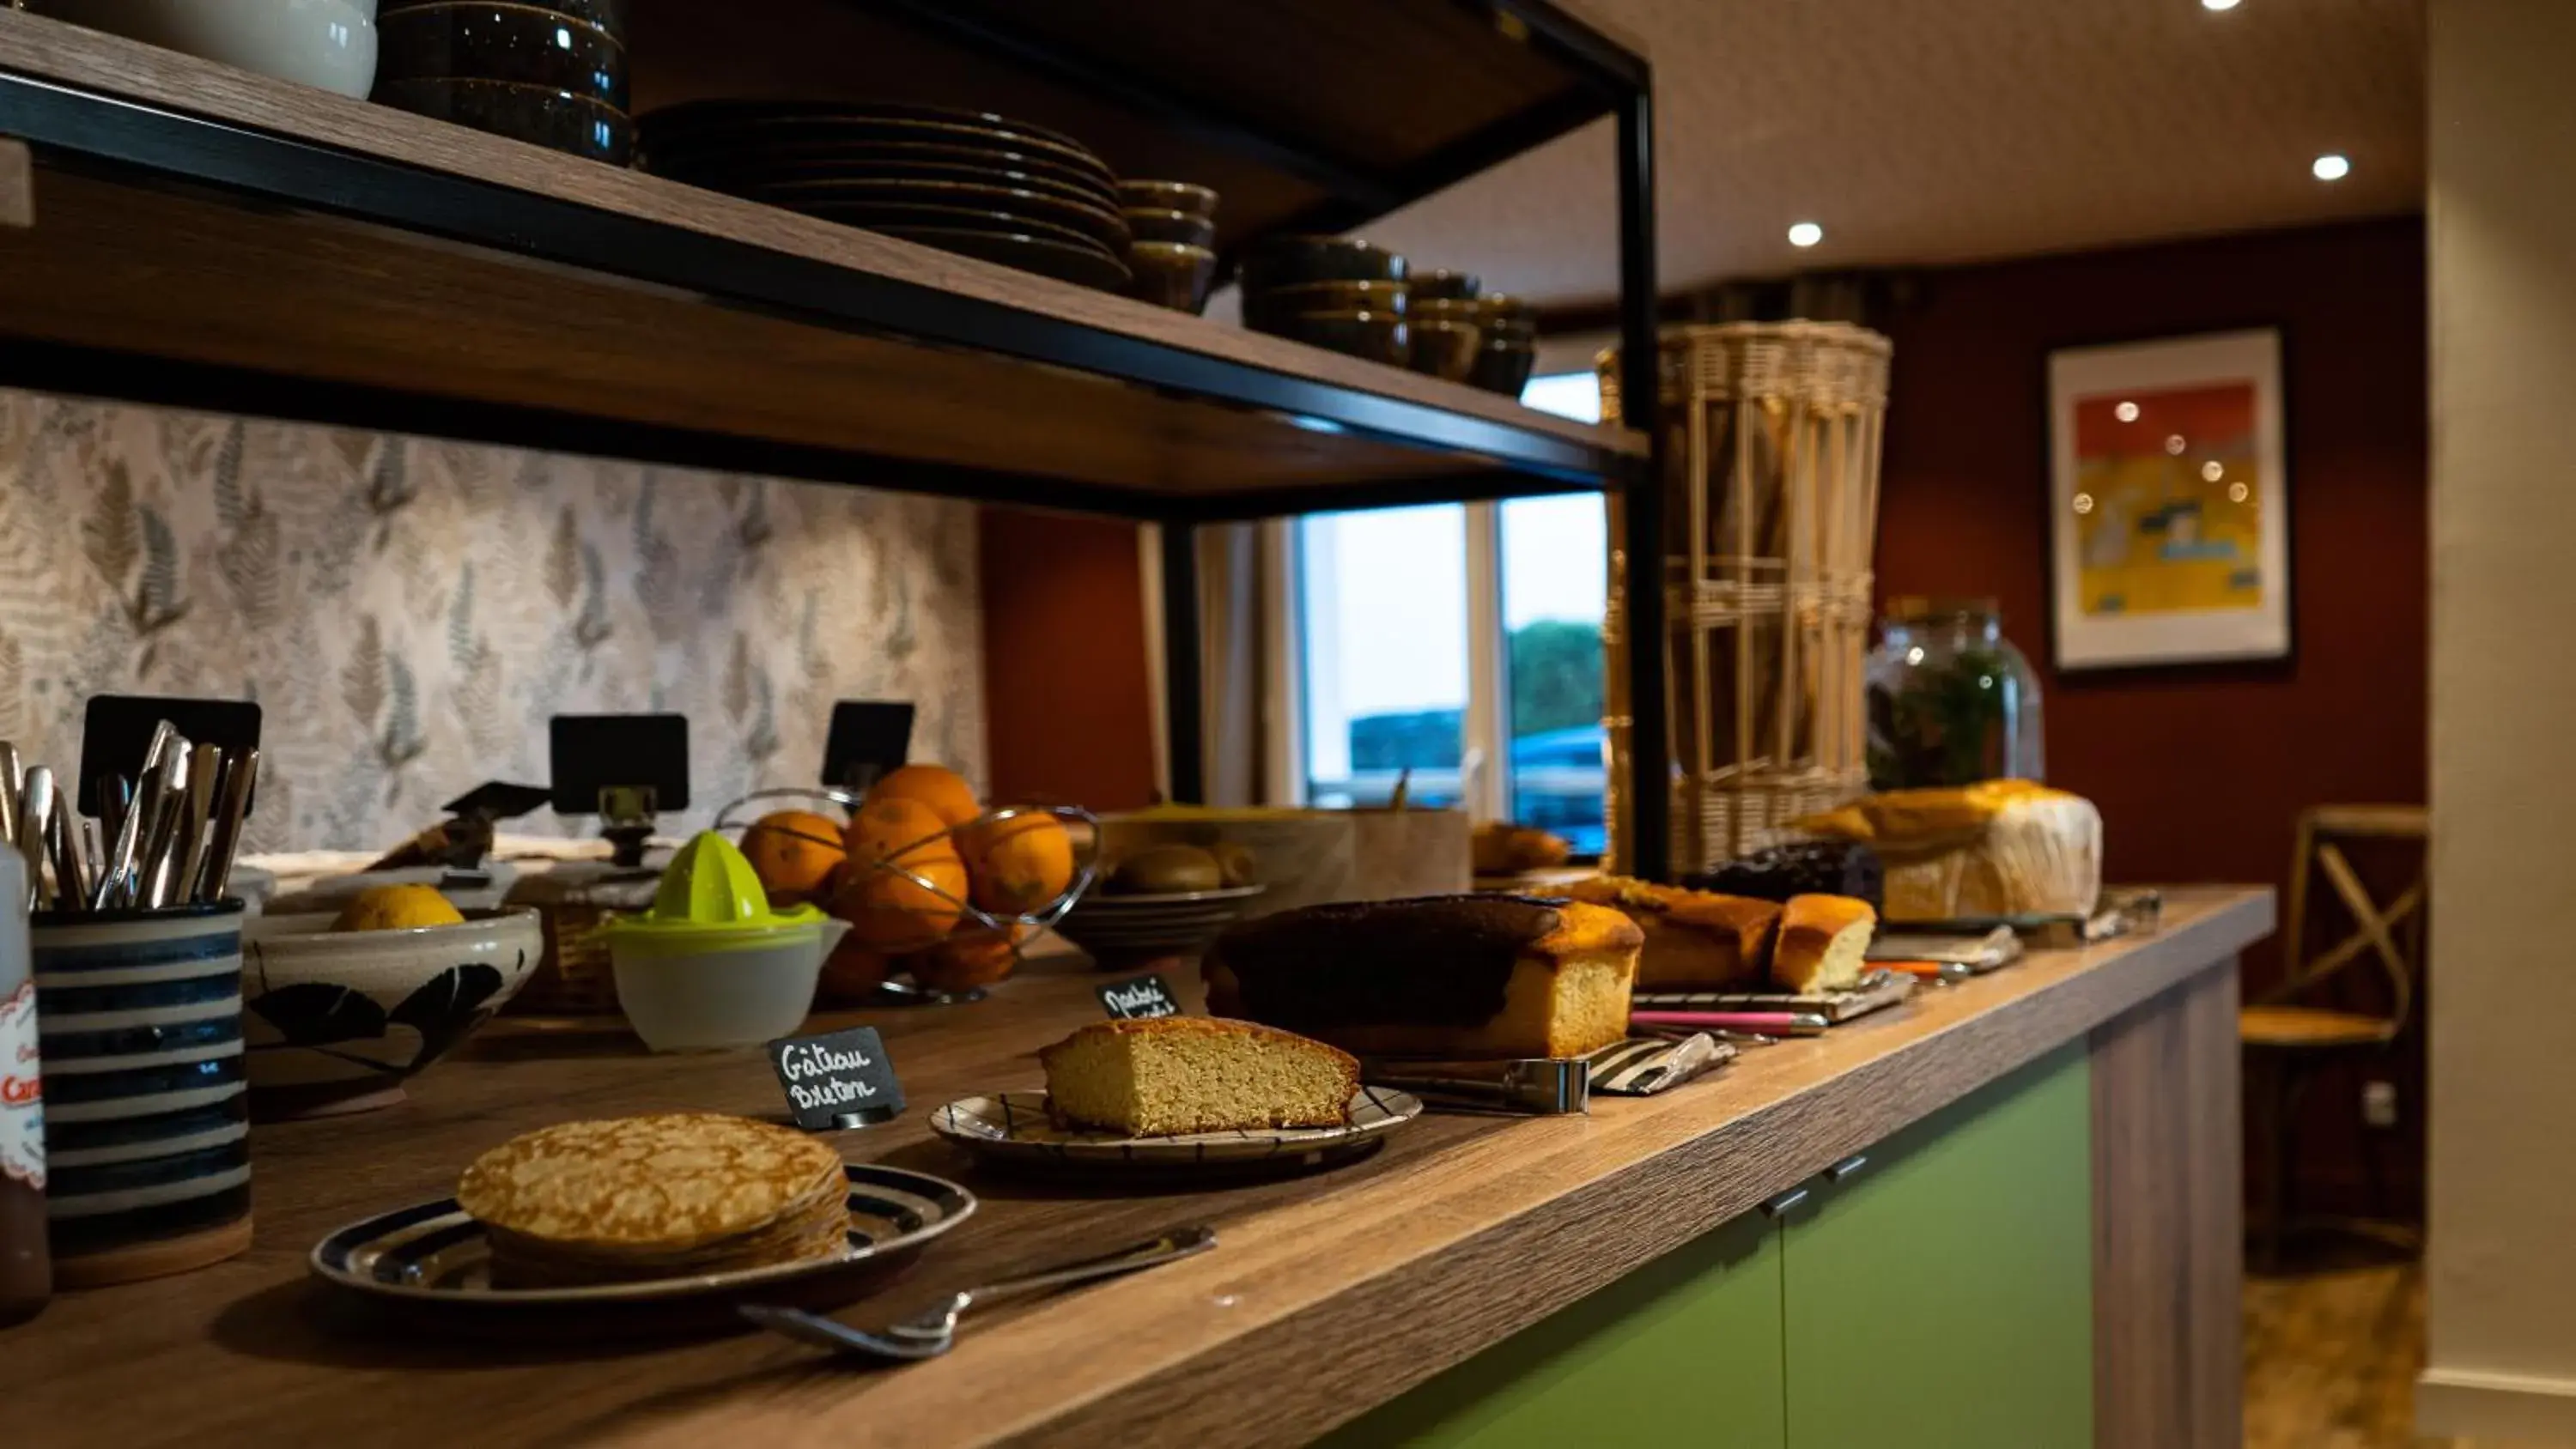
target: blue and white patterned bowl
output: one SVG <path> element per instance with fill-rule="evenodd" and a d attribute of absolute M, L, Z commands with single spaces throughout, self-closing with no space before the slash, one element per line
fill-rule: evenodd
<path fill-rule="evenodd" d="M 526 907 L 496 912 L 475 912 L 462 924 L 335 933 L 329 914 L 272 915 L 246 924 L 241 975 L 249 1082 L 260 1121 L 368 1110 L 403 1100 L 403 1082 L 449 1051 L 504 1006 L 528 979 L 543 952 L 539 913 Z"/>
<path fill-rule="evenodd" d="M 242 1252 L 250 1245 L 250 1163 L 242 1032 L 240 902 L 230 901 L 145 912 L 34 916 L 30 930 L 46 1101 L 49 1234 L 57 1284 L 74 1287 L 125 1281 L 192 1269 Z"/>

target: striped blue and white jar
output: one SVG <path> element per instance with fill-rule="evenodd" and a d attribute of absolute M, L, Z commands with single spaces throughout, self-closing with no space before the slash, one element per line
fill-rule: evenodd
<path fill-rule="evenodd" d="M 31 937 L 47 1114 L 49 1236 L 58 1286 L 73 1287 L 119 1282 L 189 1270 L 246 1251 L 251 1238 L 248 1116 L 241 1019 L 241 904 L 233 901 L 142 912 L 34 916 Z"/>

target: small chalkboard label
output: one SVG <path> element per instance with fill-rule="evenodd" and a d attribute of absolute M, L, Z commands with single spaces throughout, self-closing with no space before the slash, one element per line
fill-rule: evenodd
<path fill-rule="evenodd" d="M 1095 990 L 1108 1016 L 1120 1019 L 1154 1018 L 1181 1015 L 1181 1008 L 1168 983 L 1158 974 L 1148 974 L 1097 986 Z"/>
<path fill-rule="evenodd" d="M 861 1027 L 810 1037 L 784 1038 L 767 1044 L 771 1059 L 797 1126 L 810 1131 L 838 1130 L 877 1124 L 898 1117 L 906 1104 L 902 1088 L 876 1029 Z"/>

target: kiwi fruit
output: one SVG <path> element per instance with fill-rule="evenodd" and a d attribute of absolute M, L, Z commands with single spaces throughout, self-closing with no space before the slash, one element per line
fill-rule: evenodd
<path fill-rule="evenodd" d="M 1242 845 L 1230 842 L 1220 842 L 1211 846 L 1208 851 L 1219 867 L 1224 886 L 1231 888 L 1255 884 L 1255 859 L 1251 852 Z"/>
<path fill-rule="evenodd" d="M 1108 884 L 1112 893 L 1133 895 L 1186 893 L 1220 889 L 1226 880 L 1219 860 L 1208 851 L 1189 845 L 1172 844 L 1151 847 L 1124 858 L 1112 872 Z"/>

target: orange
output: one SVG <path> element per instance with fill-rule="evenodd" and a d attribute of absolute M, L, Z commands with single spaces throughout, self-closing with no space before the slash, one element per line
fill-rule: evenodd
<path fill-rule="evenodd" d="M 836 946 L 822 966 L 818 998 L 828 1004 L 867 1004 L 876 988 L 889 974 L 891 963 L 885 954 L 867 948 L 850 936 Z"/>
<path fill-rule="evenodd" d="M 817 891 L 832 868 L 844 859 L 843 828 L 830 818 L 809 811 L 776 811 L 755 821 L 743 834 L 742 849 L 765 888 L 775 896 L 803 896 Z"/>
<path fill-rule="evenodd" d="M 940 819 L 926 806 L 903 798 L 864 803 L 847 831 L 848 859 L 832 889 L 829 910 L 852 925 L 848 941 L 874 951 L 898 952 L 928 947 L 950 933 L 970 892 L 966 870 Z"/>
<path fill-rule="evenodd" d="M 1052 904 L 1070 885 L 1074 872 L 1074 842 L 1062 823 L 1049 814 L 1031 813 L 991 822 L 967 832 L 963 847 L 976 905 L 990 912 L 1015 915 L 1035 913 Z"/>
<path fill-rule="evenodd" d="M 962 826 L 981 815 L 981 807 L 967 781 L 954 771 L 938 765 L 919 764 L 902 766 L 880 778 L 867 794 L 868 804 L 884 799 L 904 799 L 928 806 L 947 826 Z"/>
<path fill-rule="evenodd" d="M 983 930 L 960 934 L 909 960 L 910 971 L 921 985 L 934 990 L 956 992 L 993 984 L 1009 977 L 1018 965 L 1014 944 L 1027 935 L 1028 927 L 1015 924 L 1007 933 Z"/>

